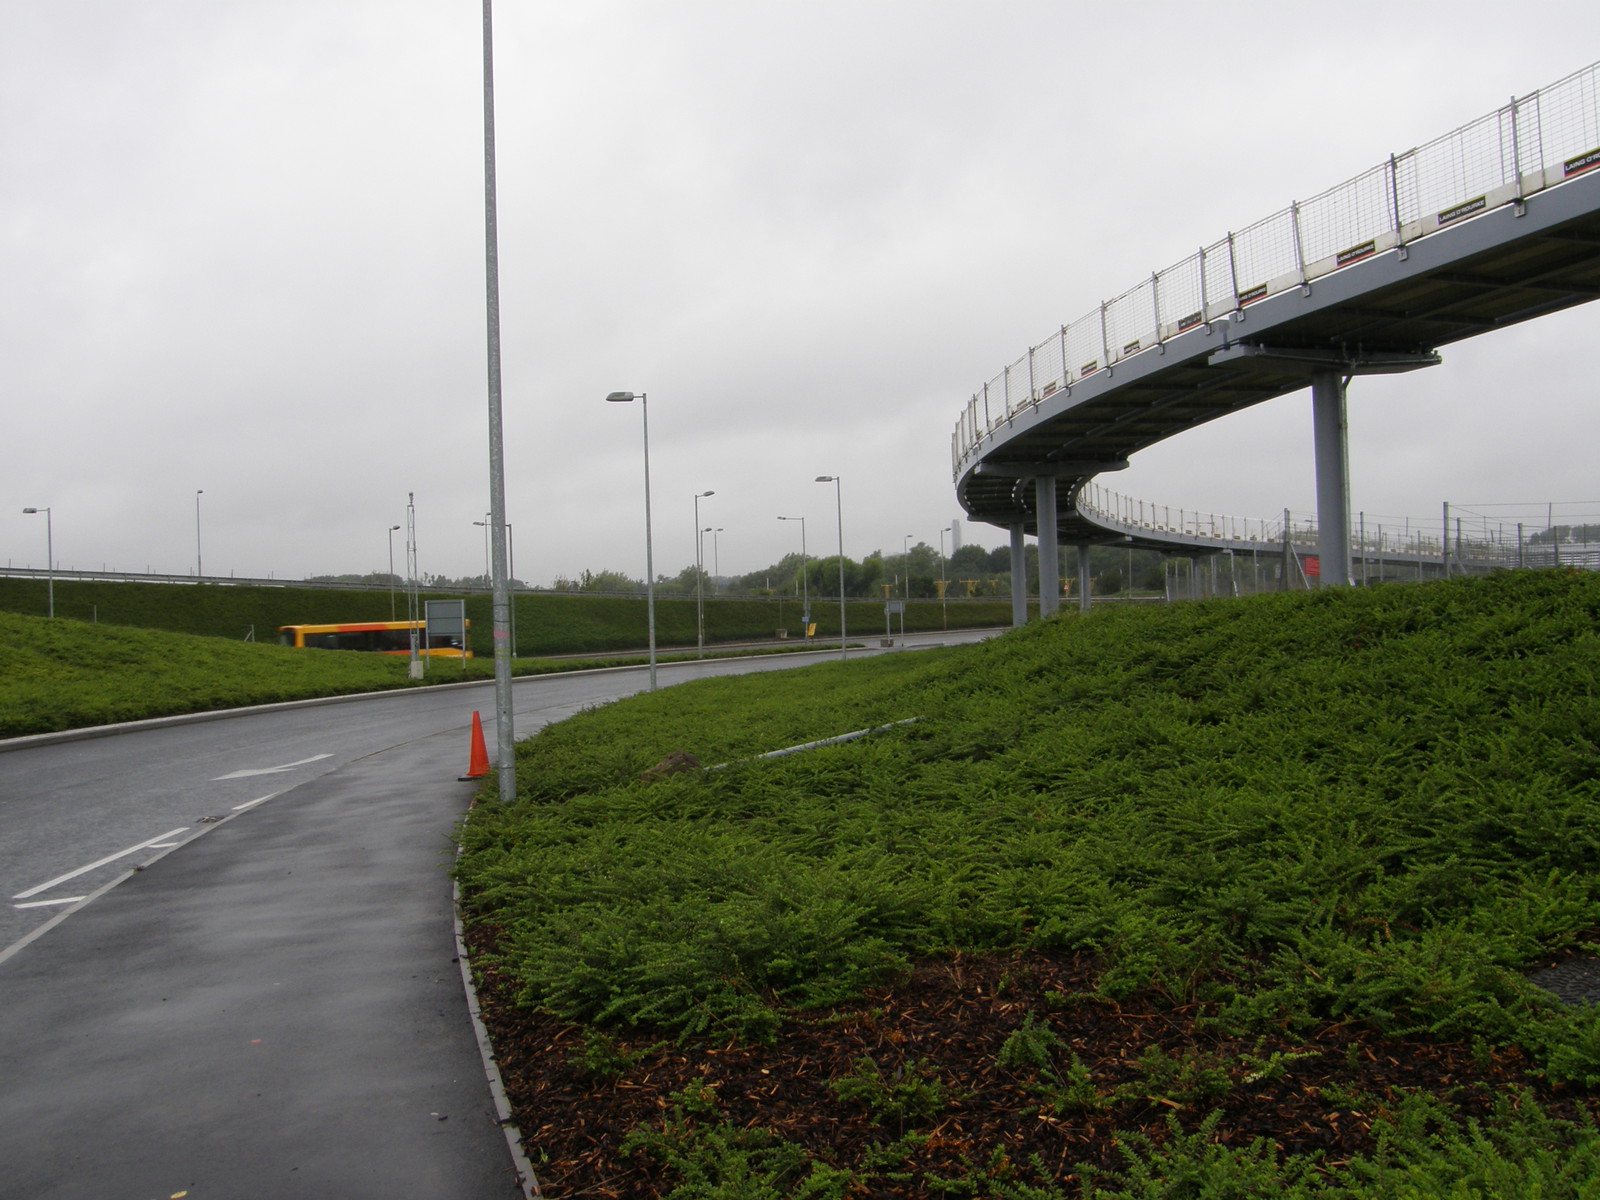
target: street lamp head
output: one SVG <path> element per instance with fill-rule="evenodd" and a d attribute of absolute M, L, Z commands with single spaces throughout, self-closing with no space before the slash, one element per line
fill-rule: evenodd
<path fill-rule="evenodd" d="M 609 394 L 605 397 L 607 402 L 630 402 L 637 398 L 635 393 L 624 391 L 617 391 Z"/>
<path fill-rule="evenodd" d="M 44 510 L 37 507 L 26 507 L 21 511 L 25 514 L 36 514 Z"/>
<path fill-rule="evenodd" d="M 820 475 L 816 477 L 815 482 L 835 482 L 838 477 L 830 475 Z"/>
<path fill-rule="evenodd" d="M 716 494 L 714 490 L 707 490 L 696 495 L 696 499 L 701 498 L 708 497 Z"/>
<path fill-rule="evenodd" d="M 398 531 L 402 527 L 398 525 L 393 525 L 388 528 L 390 532 Z"/>

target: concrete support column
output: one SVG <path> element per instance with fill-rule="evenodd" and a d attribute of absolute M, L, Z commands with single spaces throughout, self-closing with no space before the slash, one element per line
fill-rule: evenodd
<path fill-rule="evenodd" d="M 1312 386 L 1316 483 L 1321 587 L 1348 586 L 1352 583 L 1350 567 L 1350 500 L 1345 382 L 1336 370 L 1319 370 L 1314 374 Z"/>
<path fill-rule="evenodd" d="M 1059 546 L 1057 523 L 1057 481 L 1054 476 L 1042 476 L 1035 479 L 1040 582 L 1040 617 L 1050 616 L 1058 610 L 1060 598 Z"/>
<path fill-rule="evenodd" d="M 1027 588 L 1024 528 L 1020 523 L 1010 527 L 1011 590 L 1013 627 L 1021 627 L 1027 623 Z"/>
<path fill-rule="evenodd" d="M 1085 543 L 1077 545 L 1077 566 L 1079 585 L 1079 611 L 1086 614 L 1090 611 L 1092 601 L 1091 592 L 1090 564 L 1091 546 Z"/>

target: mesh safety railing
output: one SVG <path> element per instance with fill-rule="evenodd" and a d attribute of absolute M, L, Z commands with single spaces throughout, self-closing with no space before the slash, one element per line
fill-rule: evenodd
<path fill-rule="evenodd" d="M 1395 156 L 1346 182 L 1236 231 L 1056 330 L 983 385 L 965 407 L 952 437 L 952 469 L 958 478 L 965 461 L 986 438 L 1020 412 L 1102 370 L 1198 326 L 1382 252 L 1402 246 L 1471 217 L 1528 196 L 1600 166 L 1600 62 L 1421 146 Z"/>

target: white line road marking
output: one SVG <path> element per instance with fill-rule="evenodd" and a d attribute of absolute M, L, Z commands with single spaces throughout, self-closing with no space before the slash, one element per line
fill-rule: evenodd
<path fill-rule="evenodd" d="M 24 900 L 66 881 L 145 848 L 152 847 L 186 831 L 189 827 L 179 827 L 80 868 L 76 869 L 14 896 L 13 900 Z"/>
<path fill-rule="evenodd" d="M 266 801 L 281 793 L 272 793 L 233 807 L 232 811 L 238 812 L 246 810 Z"/>
<path fill-rule="evenodd" d="M 76 903 L 86 899 L 86 895 L 47 900 L 14 904 L 16 909 L 27 909 Z"/>
<path fill-rule="evenodd" d="M 286 772 L 294 768 L 306 765 L 332 757 L 332 753 L 323 753 L 285 765 L 255 769 L 241 769 L 216 778 L 212 781 L 220 781 Z"/>

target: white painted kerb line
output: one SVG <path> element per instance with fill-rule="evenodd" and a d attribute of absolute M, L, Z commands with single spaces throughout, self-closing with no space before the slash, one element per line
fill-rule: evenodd
<path fill-rule="evenodd" d="M 143 849 L 149 848 L 186 831 L 189 827 L 179 827 L 174 829 L 92 863 L 57 877 L 47 882 L 15 895 L 13 900 L 25 900 L 37 894 L 118 859 Z"/>

